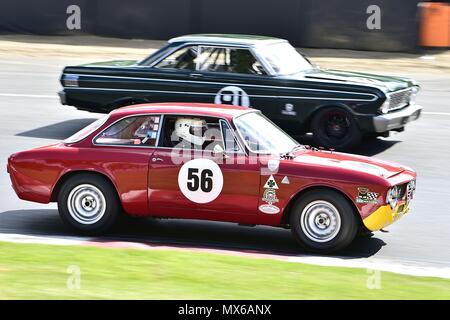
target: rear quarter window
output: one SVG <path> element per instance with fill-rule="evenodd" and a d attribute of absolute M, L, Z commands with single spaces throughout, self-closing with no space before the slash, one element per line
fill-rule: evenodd
<path fill-rule="evenodd" d="M 142 146 L 155 146 L 158 137 L 160 124 L 161 115 L 144 115 L 140 116 L 133 116 L 124 118 L 116 122 L 104 130 L 95 138 L 94 143 L 98 145 L 116 145 L 121 146 L 125 145 Z"/>
<path fill-rule="evenodd" d="M 63 143 L 68 144 L 70 144 L 78 142 L 84 139 L 99 128 L 107 121 L 108 117 L 109 116 L 103 116 L 79 131 L 71 136 L 64 140 Z"/>

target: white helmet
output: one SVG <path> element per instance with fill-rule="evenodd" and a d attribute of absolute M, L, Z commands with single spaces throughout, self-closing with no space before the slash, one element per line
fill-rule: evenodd
<path fill-rule="evenodd" d="M 192 118 L 178 118 L 175 123 L 175 132 L 178 137 L 192 144 L 202 146 L 205 140 L 204 134 L 207 128 L 206 122 L 204 120 Z"/>

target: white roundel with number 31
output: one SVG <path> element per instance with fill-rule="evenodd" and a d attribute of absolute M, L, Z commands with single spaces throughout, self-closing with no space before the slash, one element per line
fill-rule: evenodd
<path fill-rule="evenodd" d="M 209 159 L 196 159 L 186 162 L 180 169 L 178 176 L 178 184 L 180 189 L 184 196 L 193 202 L 198 203 L 208 203 L 216 199 L 221 193 L 223 186 L 223 175 L 219 166 L 213 161 Z"/>
<path fill-rule="evenodd" d="M 229 104 L 239 106 L 250 107 L 250 100 L 248 95 L 242 88 L 235 86 L 227 86 L 223 88 L 216 94 L 214 102 L 216 104 Z"/>

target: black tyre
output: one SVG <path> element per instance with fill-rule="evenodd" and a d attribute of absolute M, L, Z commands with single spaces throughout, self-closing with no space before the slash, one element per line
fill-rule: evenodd
<path fill-rule="evenodd" d="M 83 234 L 92 235 L 96 235 L 104 233 L 112 227 L 121 213 L 121 206 L 115 189 L 110 182 L 100 176 L 94 174 L 82 173 L 69 178 L 62 186 L 58 195 L 58 208 L 60 216 L 64 223 L 73 229 Z"/>
<path fill-rule="evenodd" d="M 359 127 L 350 113 L 342 108 L 334 107 L 328 107 L 317 112 L 314 116 L 311 122 L 311 128 L 315 142 L 320 146 L 327 148 L 333 148 L 339 150 L 348 150 L 357 146 L 361 141 L 361 133 Z"/>
<path fill-rule="evenodd" d="M 360 227 L 356 235 L 356 238 L 369 238 L 373 236 L 374 234 L 373 232 L 364 227 Z"/>
<path fill-rule="evenodd" d="M 328 189 L 317 189 L 308 192 L 298 198 L 291 209 L 290 220 L 291 230 L 295 239 L 307 251 L 325 254 L 341 250 L 350 244 L 356 236 L 359 226 L 354 209 L 347 199 L 338 192 Z"/>

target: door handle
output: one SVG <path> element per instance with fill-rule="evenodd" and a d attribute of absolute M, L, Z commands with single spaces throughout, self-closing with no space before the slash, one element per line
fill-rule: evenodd
<path fill-rule="evenodd" d="M 153 159 L 152 157 L 152 162 L 163 162 L 163 159 L 161 158 L 154 157 Z"/>
<path fill-rule="evenodd" d="M 191 72 L 190 77 L 195 78 L 199 78 L 203 77 L 203 75 L 199 73 L 192 73 Z"/>

